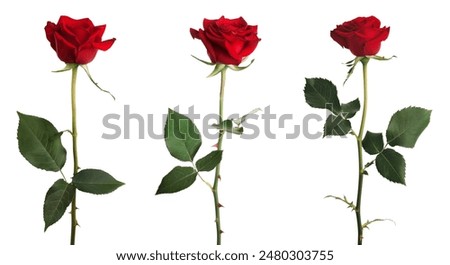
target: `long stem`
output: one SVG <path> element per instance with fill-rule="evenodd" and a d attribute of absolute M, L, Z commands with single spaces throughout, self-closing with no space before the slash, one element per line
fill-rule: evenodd
<path fill-rule="evenodd" d="M 72 120 L 72 134 L 73 150 L 74 168 L 73 172 L 74 176 L 78 171 L 79 167 L 78 162 L 77 136 L 77 126 L 76 103 L 76 81 L 77 77 L 78 65 L 72 69 L 71 93 Z M 75 245 L 76 228 L 78 224 L 76 216 L 76 209 L 77 211 L 76 202 L 76 192 L 75 190 L 73 199 L 71 205 L 71 231 L 70 244 Z"/>
<path fill-rule="evenodd" d="M 357 241 L 358 245 L 362 245 L 363 237 L 363 228 L 361 218 L 361 203 L 363 183 L 364 174 L 363 161 L 362 142 L 367 112 L 368 91 L 367 72 L 367 65 L 369 61 L 369 58 L 363 58 L 361 61 L 363 65 L 364 98 L 363 99 L 363 109 L 360 127 L 359 132 L 357 136 L 358 160 L 358 186 L 357 201 L 355 211 L 356 215 L 358 232 L 358 236 Z"/>
<path fill-rule="evenodd" d="M 218 192 L 218 188 L 219 180 L 221 179 L 220 172 L 221 163 L 219 163 L 216 168 L 214 182 L 212 190 L 214 198 L 215 214 L 216 229 L 217 239 L 217 245 L 221 245 L 221 235 L 223 232 L 221 228 L 220 213 L 220 209 L 221 205 L 219 202 Z M 226 68 L 221 71 L 220 95 L 219 106 L 219 124 L 222 124 L 223 120 L 223 110 L 224 92 L 226 77 Z M 222 150 L 222 143 L 224 134 L 224 130 L 219 130 L 219 137 L 217 145 L 217 150 Z"/>

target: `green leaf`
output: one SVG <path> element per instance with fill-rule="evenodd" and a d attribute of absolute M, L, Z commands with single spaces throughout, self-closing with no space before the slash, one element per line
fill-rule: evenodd
<path fill-rule="evenodd" d="M 190 161 L 192 162 L 197 152 L 200 147 L 202 142 L 201 137 L 197 128 L 193 122 L 189 118 L 170 109 L 169 109 L 166 123 L 164 131 L 165 135 L 165 142 L 168 149 L 171 155 L 176 158 L 182 161 Z"/>
<path fill-rule="evenodd" d="M 344 104 L 341 105 L 342 112 L 343 118 L 344 116 L 347 120 L 355 116 L 354 115 L 360 110 L 360 103 L 358 98 L 348 103 Z"/>
<path fill-rule="evenodd" d="M 385 149 L 384 151 L 377 155 L 376 160 L 376 167 L 378 171 L 382 176 L 391 181 L 395 183 L 399 183 L 405 185 L 405 172 L 406 164 L 404 159 L 402 155 L 392 149 Z"/>
<path fill-rule="evenodd" d="M 429 110 L 417 107 L 408 107 L 396 112 L 391 118 L 386 134 L 387 138 L 388 144 L 392 146 L 396 146 L 396 145 L 404 147 L 413 148 L 416 142 L 421 134 L 428 125 L 430 121 L 431 110 Z"/>
<path fill-rule="evenodd" d="M 323 137 L 331 135 L 341 135 L 339 136 L 345 135 L 349 133 L 351 129 L 351 125 L 350 121 L 345 119 L 341 116 L 335 116 L 334 114 L 330 114 L 327 119 L 324 126 L 324 135 Z"/>
<path fill-rule="evenodd" d="M 119 181 L 118 181 L 109 174 L 108 173 L 98 169 L 84 169 L 75 174 L 72 180 L 73 185 L 79 190 L 85 192 L 93 194 L 107 194 L 112 192 L 116 190 L 116 189 L 121 186 L 125 184 Z"/>
<path fill-rule="evenodd" d="M 67 208 L 72 201 L 75 193 L 75 187 L 62 179 L 59 179 L 52 185 L 45 196 L 44 209 L 43 208 L 44 216 L 45 227 L 44 232 L 49 227 L 58 221 L 64 214 Z"/>
<path fill-rule="evenodd" d="M 24 114 L 17 112 L 19 116 L 19 121 L 18 132 L 17 134 L 20 152 L 26 160 L 36 167 L 44 170 L 57 172 L 63 168 L 66 161 L 66 151 L 61 142 L 61 134 L 56 129 L 48 120 L 34 116 Z"/>
<path fill-rule="evenodd" d="M 177 166 L 168 173 L 162 180 L 156 193 L 156 195 L 160 194 L 169 193 L 173 193 L 178 192 L 187 188 L 193 184 L 196 180 L 197 172 L 194 168 L 190 167 L 185 167 Z"/>
<path fill-rule="evenodd" d="M 325 109 L 325 108 L 331 111 L 337 115 L 341 110 L 339 99 L 338 99 L 336 86 L 330 81 L 325 79 L 319 78 L 306 78 L 306 82 L 304 90 L 305 98 L 306 101 L 311 107 Z"/>
<path fill-rule="evenodd" d="M 216 150 L 211 152 L 207 155 L 196 162 L 196 166 L 198 171 L 210 171 L 214 169 L 220 162 L 222 158 L 222 155 L 223 151 L 221 150 Z"/>
<path fill-rule="evenodd" d="M 374 155 L 379 153 L 383 150 L 384 146 L 383 136 L 382 133 L 373 133 L 369 131 L 367 131 L 365 136 L 362 142 L 362 145 L 365 151 L 369 154 Z"/>

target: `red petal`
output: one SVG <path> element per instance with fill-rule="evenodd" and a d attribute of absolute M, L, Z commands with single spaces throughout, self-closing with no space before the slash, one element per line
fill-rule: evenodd
<path fill-rule="evenodd" d="M 337 27 L 336 29 L 331 31 L 330 34 L 331 38 L 335 41 L 341 46 L 347 48 L 349 48 L 348 39 L 352 34 L 350 33 L 340 31 Z"/>
<path fill-rule="evenodd" d="M 93 47 L 91 48 L 86 48 L 79 51 L 77 55 L 76 62 L 78 64 L 87 64 L 91 62 L 92 62 L 96 55 L 98 50 L 98 49 Z"/>
<path fill-rule="evenodd" d="M 69 28 L 85 28 L 85 29 L 94 27 L 94 25 L 90 19 L 88 18 L 78 19 L 74 19 L 67 16 L 61 16 L 57 24 L 60 25 L 65 25 Z"/>
<path fill-rule="evenodd" d="M 379 29 L 381 25 L 381 23 L 379 19 L 374 16 L 370 16 L 366 18 L 368 24 L 370 24 L 370 26 L 374 28 L 378 28 Z"/>
<path fill-rule="evenodd" d="M 230 55 L 227 51 L 221 48 L 216 48 L 216 62 L 219 63 L 230 65 L 238 65 L 242 62 L 242 58 L 238 58 L 238 59 L 231 56 Z"/>
<path fill-rule="evenodd" d="M 233 25 L 235 25 L 235 26 L 240 28 L 244 28 L 248 25 L 244 18 L 242 17 L 238 17 L 240 18 L 232 19 Z"/>
<path fill-rule="evenodd" d="M 387 39 L 390 30 L 389 26 L 388 28 L 384 27 L 385 28 L 380 29 L 378 33 L 378 36 L 372 40 L 367 42 L 364 49 L 365 55 L 376 55 L 379 51 L 381 47 L 381 42 Z"/>
<path fill-rule="evenodd" d="M 365 46 L 367 41 L 363 39 L 356 35 L 353 35 L 353 36 L 347 39 L 348 43 L 348 49 L 356 56 L 364 56 L 368 54 L 365 54 Z"/>
<path fill-rule="evenodd" d="M 192 37 L 192 38 L 197 39 L 199 39 L 199 31 L 196 30 L 192 28 L 190 29 L 190 33 Z"/>
<path fill-rule="evenodd" d="M 256 40 L 248 41 L 246 44 L 243 48 L 241 52 L 241 56 L 244 57 L 246 57 L 252 53 L 256 48 L 260 40 L 259 38 L 254 39 Z"/>
<path fill-rule="evenodd" d="M 225 42 L 225 48 L 228 52 L 230 56 L 240 63 L 242 60 L 241 52 L 243 48 L 245 43 L 242 40 L 236 39 L 232 42 Z"/>
<path fill-rule="evenodd" d="M 57 31 L 68 41 L 72 43 L 73 45 L 77 45 L 81 44 L 78 37 L 77 38 L 76 30 L 74 30 L 74 26 L 72 24 L 68 23 L 57 22 L 59 23 L 57 24 L 58 28 Z M 65 21 L 67 20 L 62 20 Z M 72 21 L 74 20 L 69 20 Z"/>
<path fill-rule="evenodd" d="M 98 39 L 95 40 L 100 41 L 101 41 L 103 35 L 106 29 L 106 25 L 98 25 L 100 26 L 95 26 L 95 27 L 91 34 L 97 36 Z"/>
<path fill-rule="evenodd" d="M 94 47 L 100 50 L 105 51 L 111 48 L 111 47 L 114 43 L 116 39 L 114 38 L 107 40 L 97 43 L 93 43 L 93 47 Z"/>
<path fill-rule="evenodd" d="M 198 32 L 198 39 L 200 39 L 203 43 L 204 44 L 207 51 L 207 53 L 210 58 L 212 63 L 216 63 L 217 61 L 217 56 L 216 51 L 213 44 L 210 41 L 205 35 L 205 33 L 201 28 Z"/>
<path fill-rule="evenodd" d="M 47 22 L 47 24 L 44 29 L 46 34 L 46 37 L 50 43 L 51 47 L 56 51 L 55 36 L 56 25 L 55 24 L 51 22 Z"/>
<path fill-rule="evenodd" d="M 205 18 L 203 21 L 203 27 L 205 30 L 211 26 L 211 24 L 215 23 L 217 20 L 210 20 Z M 224 17 L 222 16 L 220 19 L 221 19 Z"/>
<path fill-rule="evenodd" d="M 362 55 L 359 56 L 373 55 L 376 55 L 379 51 L 381 47 L 381 42 L 379 41 L 371 41 L 366 43 L 363 49 Z"/>
<path fill-rule="evenodd" d="M 61 60 L 66 63 L 75 63 L 76 56 L 77 52 L 77 47 L 73 45 L 73 44 L 69 42 L 62 36 L 57 32 L 55 32 L 55 50 L 60 60 Z"/>

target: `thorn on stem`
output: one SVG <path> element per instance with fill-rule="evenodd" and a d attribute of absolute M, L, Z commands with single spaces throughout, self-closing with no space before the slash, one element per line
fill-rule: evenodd
<path fill-rule="evenodd" d="M 219 208 L 224 207 L 222 204 L 218 203 L 218 206 Z"/>
<path fill-rule="evenodd" d="M 220 176 L 219 174 L 218 179 L 221 180 L 221 175 Z"/>
<path fill-rule="evenodd" d="M 222 230 L 220 230 L 220 233 L 223 234 L 225 232 Z"/>

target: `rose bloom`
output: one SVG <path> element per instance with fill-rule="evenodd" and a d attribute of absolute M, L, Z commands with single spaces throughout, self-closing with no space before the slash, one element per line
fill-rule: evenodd
<path fill-rule="evenodd" d="M 56 52 L 60 60 L 66 63 L 87 64 L 91 62 L 95 57 L 98 50 L 106 51 L 113 45 L 115 38 L 104 41 L 102 41 L 102 36 L 105 30 L 106 25 L 95 26 L 89 18 L 86 18 L 78 20 L 73 19 L 67 16 L 61 16 L 57 24 L 48 21 L 45 30 L 46 36 L 52 47 Z"/>
<path fill-rule="evenodd" d="M 348 49 L 356 56 L 367 56 L 376 55 L 379 51 L 381 47 L 381 42 L 387 39 L 390 29 L 389 27 L 380 28 L 380 20 L 373 16 L 368 17 L 358 17 L 352 20 L 339 25 L 335 29 L 331 31 L 331 35 L 332 39 L 342 46 Z"/>
<path fill-rule="evenodd" d="M 252 53 L 260 40 L 257 35 L 257 26 L 248 25 L 246 21 L 241 17 L 234 19 L 228 19 L 223 17 L 215 20 L 204 19 L 203 24 L 204 29 L 195 30 L 191 28 L 190 32 L 193 38 L 200 39 L 205 46 L 212 63 L 217 63 L 231 65 L 239 65 L 243 59 Z"/>

